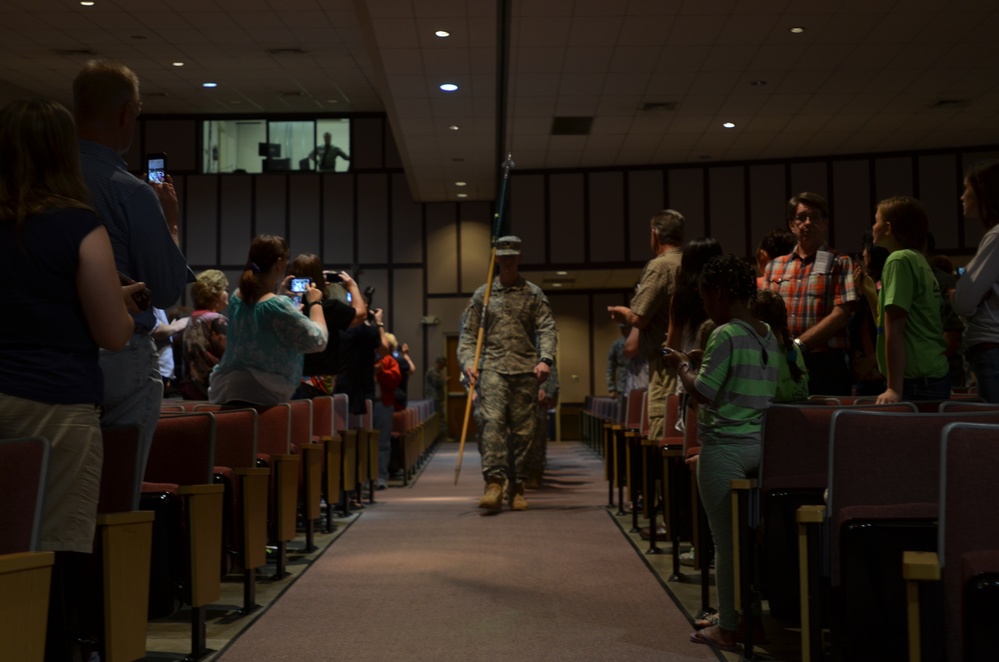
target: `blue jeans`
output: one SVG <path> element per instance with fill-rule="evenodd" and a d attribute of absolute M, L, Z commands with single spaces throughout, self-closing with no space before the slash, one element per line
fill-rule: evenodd
<path fill-rule="evenodd" d="M 949 399 L 951 391 L 950 373 L 938 378 L 927 378 L 904 379 L 902 399 L 907 401 L 930 400 L 944 400 Z"/>
<path fill-rule="evenodd" d="M 105 427 L 119 425 L 137 425 L 141 430 L 141 468 L 144 475 L 155 430 L 159 418 L 163 392 L 163 383 L 159 370 L 158 354 L 150 336 L 137 334 L 132 336 L 125 348 L 116 352 L 100 351 L 100 363 L 104 379 L 104 400 L 102 404 L 101 425 Z"/>
<path fill-rule="evenodd" d="M 967 354 L 970 363 L 975 374 L 979 396 L 986 401 L 992 403 L 999 403 L 999 348 L 976 352 L 972 349 Z"/>

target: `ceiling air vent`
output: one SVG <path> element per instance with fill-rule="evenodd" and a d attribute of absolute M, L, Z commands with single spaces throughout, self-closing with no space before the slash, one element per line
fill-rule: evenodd
<path fill-rule="evenodd" d="M 300 48 L 288 47 L 290 48 L 277 48 L 267 49 L 267 53 L 271 55 L 303 55 L 307 53 L 304 49 Z"/>
<path fill-rule="evenodd" d="M 582 117 L 555 117 L 553 120 L 551 135 L 589 135 L 593 120 L 593 116 L 584 116 Z"/>
<path fill-rule="evenodd" d="M 663 113 L 668 112 L 674 112 L 677 108 L 677 102 L 644 102 L 639 107 L 642 112 L 659 112 Z"/>
<path fill-rule="evenodd" d="M 969 101 L 965 99 L 941 99 L 927 106 L 931 109 L 933 109 L 963 108 L 969 106 Z"/>

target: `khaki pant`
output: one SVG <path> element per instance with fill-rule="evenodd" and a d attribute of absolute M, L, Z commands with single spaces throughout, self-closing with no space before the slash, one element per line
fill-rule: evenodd
<path fill-rule="evenodd" d="M 664 364 L 660 356 L 649 361 L 648 413 L 649 417 L 649 439 L 660 439 L 664 436 L 665 414 L 667 397 L 676 392 L 677 380 L 676 372 Z"/>

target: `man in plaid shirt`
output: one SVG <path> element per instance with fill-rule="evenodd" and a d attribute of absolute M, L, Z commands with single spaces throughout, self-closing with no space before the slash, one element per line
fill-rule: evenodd
<path fill-rule="evenodd" d="M 827 201 L 817 194 L 805 192 L 791 198 L 788 203 L 788 225 L 798 242 L 793 253 L 772 260 L 767 266 L 764 276 L 764 287 L 777 291 L 784 299 L 788 313 L 788 328 L 798 351 L 803 353 L 808 372 L 810 394 L 851 395 L 852 377 L 848 362 L 848 341 L 846 326 L 856 304 L 857 296 L 853 278 L 853 266 L 850 258 L 828 247 L 829 210 Z"/>

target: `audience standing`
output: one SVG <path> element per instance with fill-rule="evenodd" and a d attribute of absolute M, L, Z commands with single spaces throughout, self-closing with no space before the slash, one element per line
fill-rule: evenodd
<path fill-rule="evenodd" d="M 209 399 L 214 403 L 270 407 L 291 399 L 300 381 L 305 353 L 323 351 L 327 342 L 327 327 L 320 302 L 321 292 L 311 282 L 303 296 L 305 316 L 300 312 L 288 296 L 275 294 L 276 287 L 285 280 L 289 256 L 288 245 L 282 237 L 260 235 L 253 239 L 238 289 L 230 299 L 227 311 L 228 325 L 226 350 L 210 377 Z"/>
<path fill-rule="evenodd" d="M 812 394 L 851 395 L 853 381 L 848 364 L 846 327 L 856 303 L 857 295 L 853 279 L 853 267 L 850 258 L 830 248 L 826 243 L 830 221 L 828 204 L 824 198 L 814 193 L 804 192 L 791 198 L 788 203 L 788 224 L 797 241 L 794 251 L 785 256 L 776 258 L 768 264 L 764 275 L 765 287 L 777 291 L 782 297 L 788 309 L 788 329 L 798 350 L 803 353 L 810 377 L 809 389 Z"/>
<path fill-rule="evenodd" d="M 795 249 L 796 243 L 795 236 L 786 228 L 774 228 L 764 236 L 756 252 L 756 264 L 759 275 L 757 279 L 757 289 L 765 289 L 765 274 L 767 265 L 775 258 L 787 255 Z"/>
<path fill-rule="evenodd" d="M 76 585 L 86 577 L 86 556 L 93 548 L 103 455 L 99 411 L 104 389 L 97 349 L 120 350 L 130 339 L 135 325 L 126 308 L 126 299 L 143 288 L 142 283 L 125 288 L 125 301 L 116 271 L 109 233 L 92 207 L 82 176 L 72 119 L 66 108 L 51 101 L 13 101 L 0 112 L 0 273 L 5 286 L 0 293 L 3 314 L 0 318 L 0 438 L 43 436 L 51 443 L 37 549 L 57 552 L 52 576 L 46 659 L 70 659 L 70 629 L 76 629 L 87 594 Z"/>
<path fill-rule="evenodd" d="M 965 354 L 975 375 L 979 395 L 988 402 L 999 403 L 999 163 L 983 163 L 972 167 L 966 174 L 961 200 L 965 217 L 979 219 L 985 230 L 975 255 L 967 265 L 963 276 L 958 279 L 952 299 L 953 309 L 963 317 L 966 324 L 964 335 Z"/>
<path fill-rule="evenodd" d="M 676 371 L 685 389 L 700 406 L 698 412 L 698 433 L 702 446 L 697 461 L 697 483 L 715 545 L 715 561 L 720 623 L 691 634 L 691 641 L 729 651 L 738 650 L 735 637 L 739 622 L 734 593 L 731 480 L 752 476 L 758 467 L 761 455 L 763 417 L 776 392 L 780 356 L 776 338 L 767 325 L 752 316 L 748 305 L 757 292 L 753 268 L 740 259 L 731 255 L 710 260 L 702 272 L 699 288 L 707 314 L 717 326 L 709 340 L 699 369 L 694 371 L 685 352 L 664 350 L 665 358 Z"/>
<path fill-rule="evenodd" d="M 320 304 L 329 334 L 327 345 L 324 351 L 306 354 L 303 366 L 303 376 L 296 397 L 313 397 L 333 394 L 334 383 L 342 358 L 340 354 L 340 331 L 362 323 L 367 317 L 367 305 L 355 281 L 345 272 L 329 273 L 329 278 L 339 284 L 349 296 L 349 304 L 328 295 L 329 284 L 320 259 L 315 254 L 303 254 L 298 256 L 290 266 L 291 273 L 297 278 L 308 278 L 313 286 L 321 291 Z"/>
<path fill-rule="evenodd" d="M 941 297 L 938 284 L 924 255 L 928 224 L 928 218 L 921 204 L 910 196 L 887 198 L 878 204 L 872 233 L 876 245 L 887 249 L 890 253 L 884 265 L 879 302 L 879 329 L 877 353 L 880 372 L 886 376 L 887 388 L 876 400 L 880 405 L 904 400 L 941 400 L 950 397 L 950 378 L 941 318 Z"/>
<path fill-rule="evenodd" d="M 122 157 L 131 146 L 142 105 L 137 75 L 126 66 L 107 60 L 93 60 L 86 64 L 73 82 L 74 109 L 83 174 L 93 206 L 107 227 L 114 253 L 117 270 L 133 280 L 144 282 L 151 294 L 152 305 L 166 310 L 179 299 L 187 282 L 193 277 L 179 248 L 179 204 L 170 176 L 164 184 L 149 184 L 130 174 Z M 101 420 L 103 425 L 139 425 L 143 443 L 141 466 L 145 466 L 159 414 L 163 391 L 156 348 L 150 334 L 156 324 L 152 309 L 134 313 L 134 334 L 123 349 L 114 352 L 102 351 L 100 358 L 104 379 L 104 394 Z"/>
<path fill-rule="evenodd" d="M 876 396 L 884 392 L 886 385 L 885 379 L 878 369 L 876 348 L 878 335 L 878 296 L 881 288 L 883 267 L 888 255 L 887 249 L 874 245 L 873 235 L 869 232 L 864 234 L 861 241 L 862 247 L 861 262 L 854 266 L 854 279 L 858 294 L 857 305 L 848 324 L 851 351 L 851 370 L 856 381 L 855 386 L 856 396 Z"/>
<path fill-rule="evenodd" d="M 685 223 L 682 214 L 673 210 L 662 210 L 651 218 L 650 244 L 654 257 L 646 266 L 629 307 L 621 306 L 608 307 L 611 318 L 620 323 L 626 323 L 633 327 L 626 345 L 629 357 L 641 352 L 648 361 L 649 373 L 648 401 L 649 437 L 655 439 L 663 437 L 666 400 L 668 395 L 676 391 L 676 373 L 664 360 L 660 351 L 669 329 L 670 319 L 670 303 L 674 293 L 681 265 Z"/>

